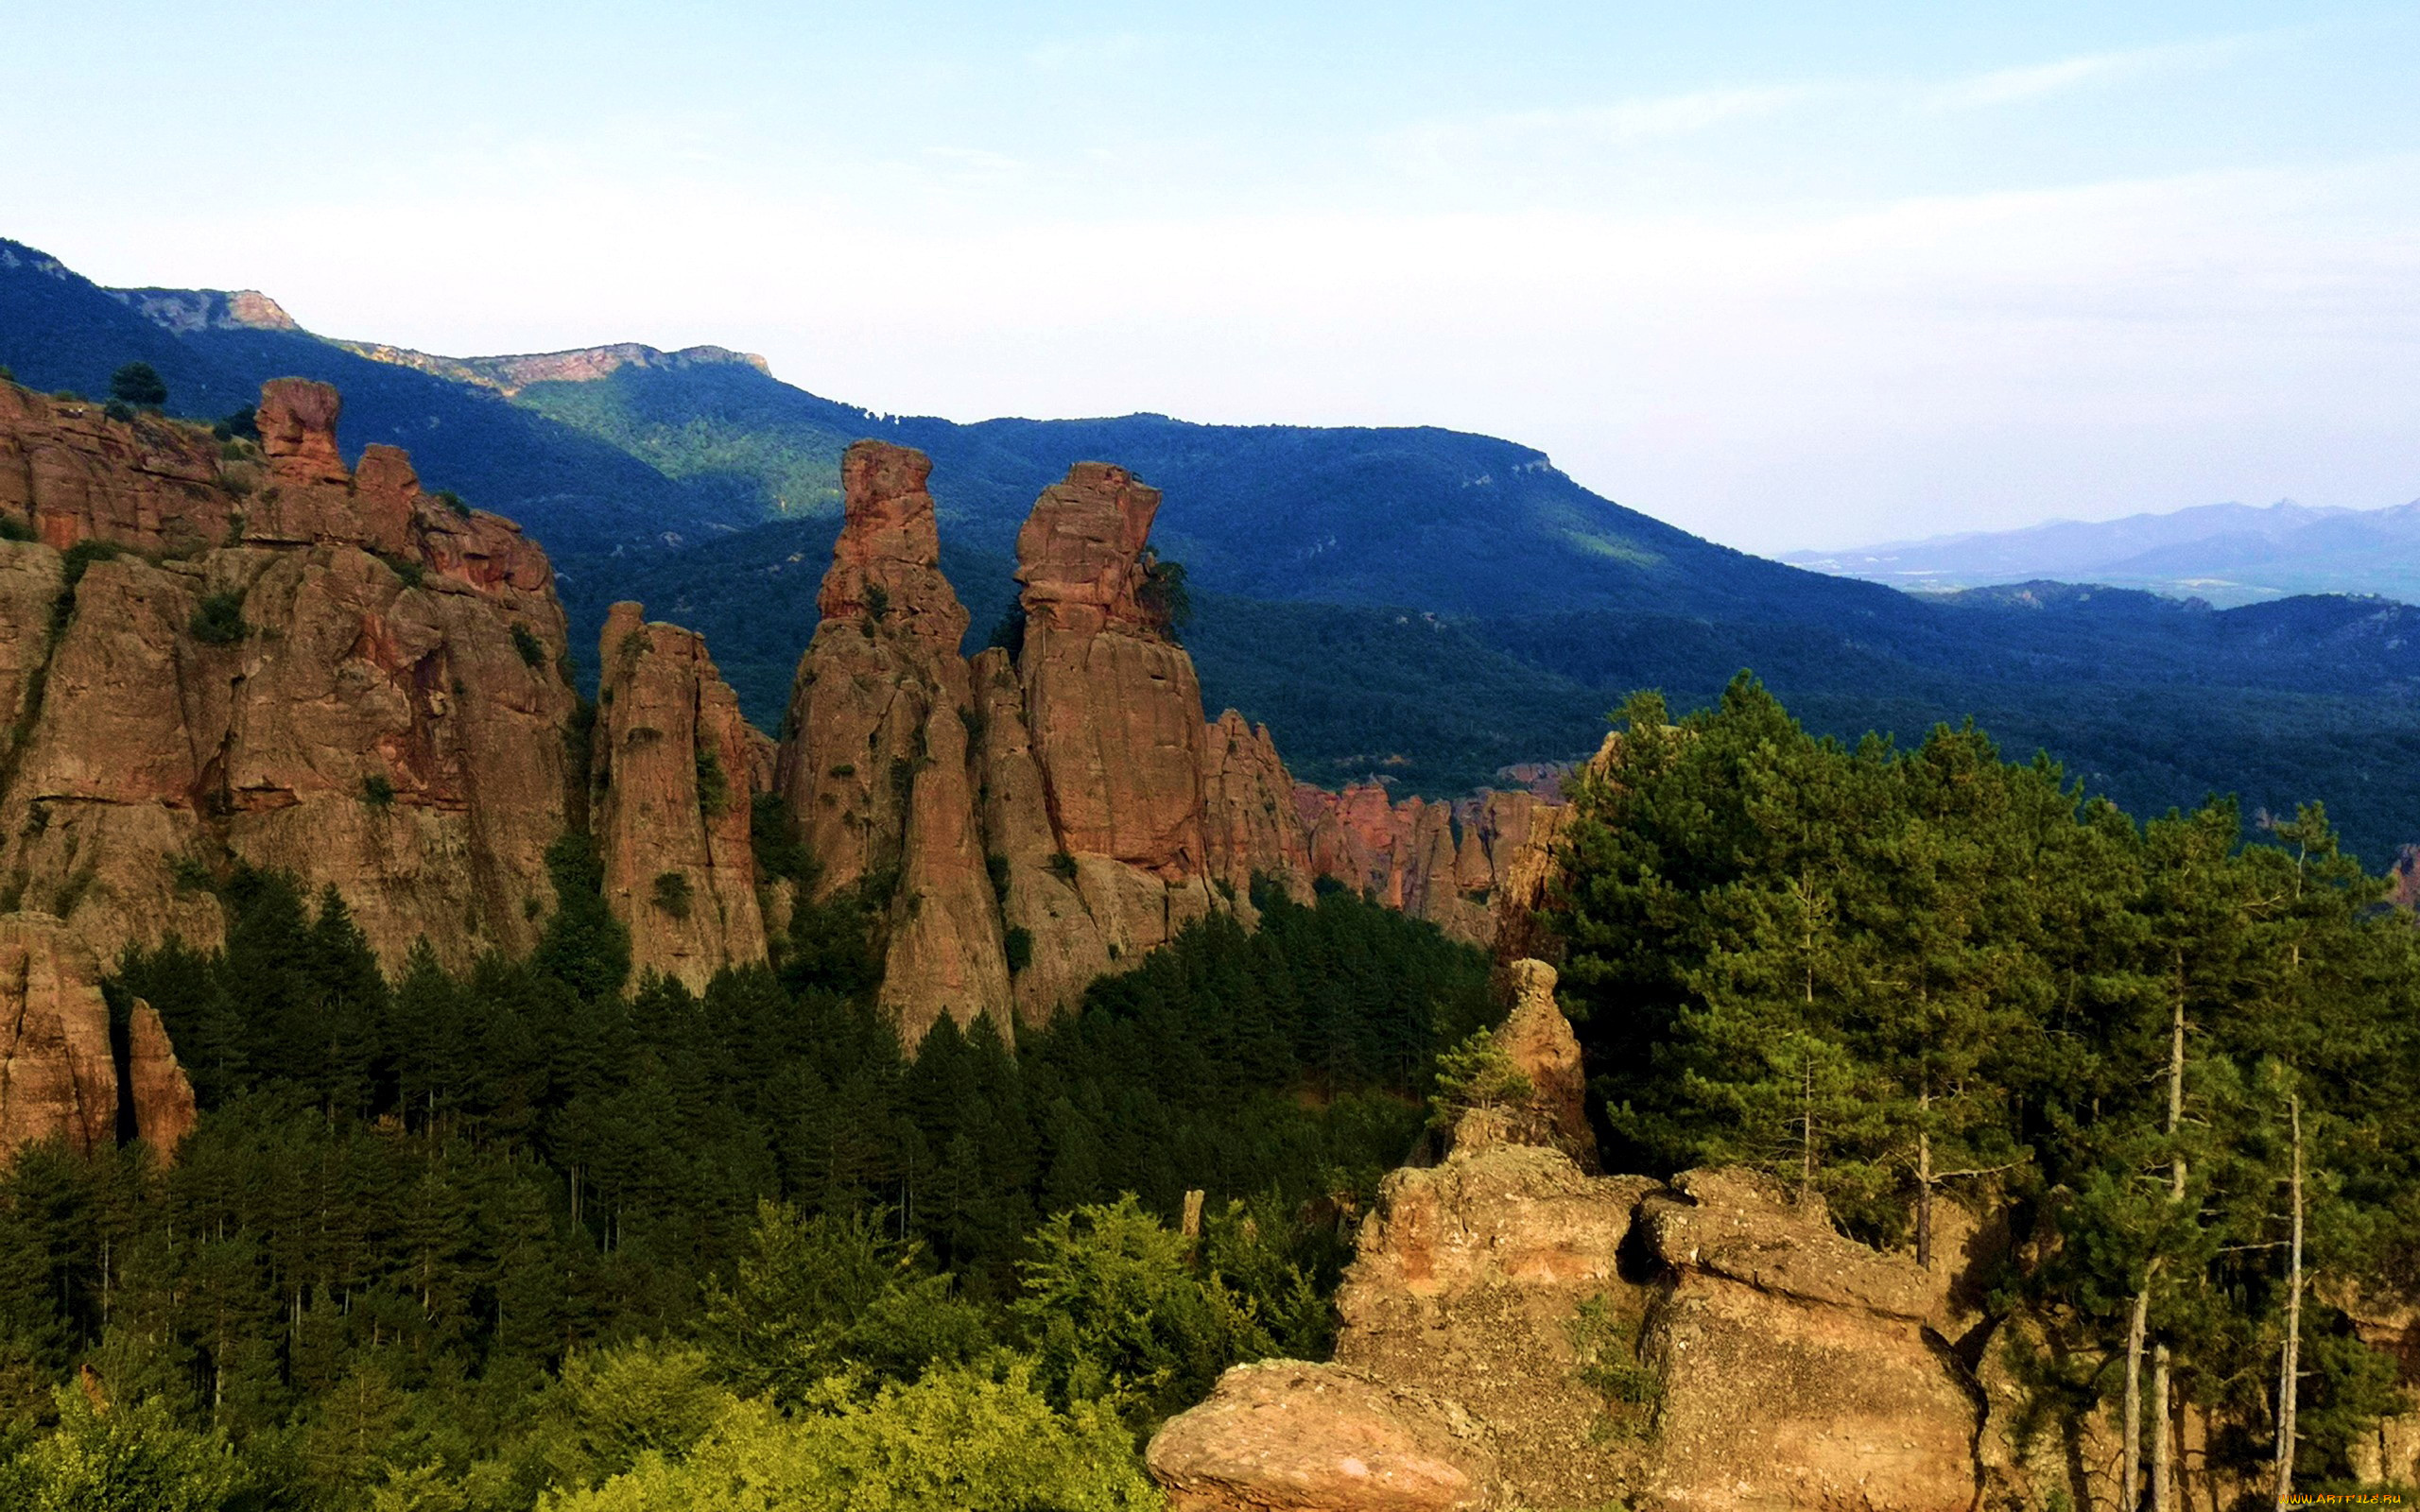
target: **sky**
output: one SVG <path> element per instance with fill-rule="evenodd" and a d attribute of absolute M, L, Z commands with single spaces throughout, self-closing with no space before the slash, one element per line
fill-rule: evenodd
<path fill-rule="evenodd" d="M 1225 422 L 1440 425 L 1524 440 L 1608 497 L 1716 540 L 1764 553 L 2235 501 L 2385 507 L 2420 495 L 2420 12 L 2405 4 L 1734 4 L 1008 5 L 209 3 L 0 5 L 12 147 L 0 157 L 0 229 L 106 284 L 264 288 L 312 330 L 466 356 L 631 340 L 760 352 L 789 383 L 884 412 L 1062 417 L 1149 411 Z"/>

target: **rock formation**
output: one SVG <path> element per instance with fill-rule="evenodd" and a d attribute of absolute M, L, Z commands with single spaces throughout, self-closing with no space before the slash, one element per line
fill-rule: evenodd
<path fill-rule="evenodd" d="M 15 913 L 0 916 L 0 1161 L 26 1146 L 56 1140 L 79 1156 L 116 1146 L 123 1100 L 134 1131 L 166 1161 L 196 1120 L 193 1093 L 155 1011 L 139 1001 L 132 1005 L 126 1066 L 121 1069 L 112 1048 L 109 1009 L 99 988 L 101 972 L 92 952 L 48 915 Z"/>
<path fill-rule="evenodd" d="M 1494 941 L 1497 905 L 1506 882 L 1524 867 L 1524 855 L 1538 851 L 1526 865 L 1542 879 L 1545 846 L 1563 810 L 1525 790 L 1488 792 L 1454 805 L 1413 797 L 1396 802 L 1375 782 L 1350 785 L 1335 795 L 1305 784 L 1294 789 L 1293 808 L 1306 837 L 1309 865 L 1316 875 L 1335 879 L 1406 913 L 1429 920 L 1453 936 L 1486 946 Z"/>
<path fill-rule="evenodd" d="M 1238 900 L 1248 900 L 1255 874 L 1275 881 L 1299 902 L 1310 899 L 1314 875 L 1307 839 L 1294 809 L 1294 783 L 1285 767 L 1266 725 L 1251 726 L 1231 708 L 1205 730 L 1202 789 L 1206 855 L 1211 875 Z"/>
<path fill-rule="evenodd" d="M 1551 967 L 1537 959 L 1521 959 L 1505 968 L 1506 984 L 1512 1003 L 1508 1016 L 1494 1035 L 1532 1087 L 1529 1100 L 1507 1112 L 1504 1136 L 1513 1143 L 1558 1149 L 1588 1175 L 1599 1170 L 1595 1137 L 1585 1112 L 1585 1077 L 1579 1042 L 1554 997 L 1558 975 Z"/>
<path fill-rule="evenodd" d="M 633 971 L 667 974 L 698 991 L 722 968 L 764 959 L 767 949 L 751 847 L 750 810 L 759 756 L 734 693 L 708 659 L 702 637 L 673 626 L 645 623 L 640 605 L 622 602 L 610 610 L 599 645 L 600 693 L 593 744 L 594 787 L 588 814 L 603 868 L 607 903 L 630 930 Z"/>
<path fill-rule="evenodd" d="M 1045 490 L 1019 534 L 1017 576 L 1028 625 L 1019 664 L 1028 725 L 1055 830 L 1068 852 L 1111 859 L 1177 883 L 1207 874 L 1201 792 L 1206 746 L 1199 684 L 1189 659 L 1141 603 L 1147 574 L 1142 557 L 1160 494 L 1115 466 L 1080 462 L 1063 482 Z"/>
<path fill-rule="evenodd" d="M 1228 1370 L 1207 1400 L 1169 1424 L 1150 1445 L 1146 1466 L 1168 1494 L 1169 1512 L 1223 1512 L 1245 1506 L 1255 1512 L 1476 1512 L 1491 1504 L 1487 1493 L 1498 1471 L 1485 1433 L 1451 1401 L 1338 1366 L 1275 1361 Z"/>
<path fill-rule="evenodd" d="M 882 1002 L 911 1046 L 944 1014 L 962 1024 L 986 1016 L 1007 1029 L 1011 1012 L 1010 968 L 976 809 L 971 672 L 959 650 L 968 617 L 941 571 L 927 457 L 907 448 L 861 440 L 843 456 L 844 523 L 819 596 L 820 623 L 799 668 L 774 780 L 821 869 L 810 894 L 819 902 L 849 889 L 884 919 L 887 943 Z"/>
<path fill-rule="evenodd" d="M 199 1108 L 191 1083 L 176 1057 L 168 1034 L 156 1010 L 139 998 L 130 1006 L 124 1101 L 130 1106 L 134 1135 L 151 1147 L 164 1163 L 171 1160 L 180 1143 L 199 1123 Z"/>
<path fill-rule="evenodd" d="M 115 1145 L 119 1081 L 111 1043 L 109 1014 L 92 954 L 41 916 L 0 915 L 0 1151 L 56 1139 L 79 1155 Z"/>
<path fill-rule="evenodd" d="M 1497 1118 L 1488 1138 L 1458 1135 L 1444 1161 L 1388 1177 L 1338 1298 L 1342 1322 L 1334 1366 L 1266 1364 L 1228 1374 L 1208 1403 L 1170 1421 L 1150 1447 L 1149 1466 L 1178 1504 L 1201 1512 L 1250 1512 L 1282 1506 L 1783 1508 L 1967 1510 L 1982 1487 L 1976 1448 L 1981 1422 L 1974 1383 L 1931 1332 L 1941 1288 L 1910 1260 L 1877 1253 L 1837 1235 L 1821 1211 L 1744 1172 L 1690 1172 L 1670 1181 L 1590 1176 L 1558 1148 L 1509 1142 Z M 1526 970 L 1514 976 L 1530 989 L 1508 1043 L 1555 1046 L 1549 979 Z M 1420 1494 L 1384 1502 L 1328 1488 L 1367 1486 L 1381 1462 Z M 1441 1464 L 1469 1479 L 1468 1486 L 1414 1469 Z M 1559 1051 L 1530 1069 L 1560 1067 Z"/>
<path fill-rule="evenodd" d="M 178 876 L 239 862 L 337 886 L 382 960 L 397 966 L 421 936 L 458 967 L 484 949 L 527 950 L 551 900 L 543 853 L 567 822 L 564 731 L 576 700 L 561 671 L 564 626 L 545 558 L 510 523 L 425 496 L 402 453 L 373 446 L 348 474 L 336 449 L 337 394 L 324 386 L 285 379 L 264 386 L 261 448 L 221 447 L 200 430 L 146 416 L 127 422 L 0 384 L 0 518 L 21 522 L 40 541 L 0 541 L 0 697 L 14 713 L 0 746 L 0 905 L 48 909 L 103 955 L 174 934 L 209 948 L 222 929 L 215 901 Z"/>

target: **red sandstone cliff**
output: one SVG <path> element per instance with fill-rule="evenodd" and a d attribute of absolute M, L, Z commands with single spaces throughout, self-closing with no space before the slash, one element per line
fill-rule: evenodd
<path fill-rule="evenodd" d="M 123 421 L 0 383 L 0 518 L 22 521 L 40 541 L 0 542 L 0 699 L 16 714 L 0 743 L 0 904 L 50 910 L 103 954 L 176 933 L 203 947 L 216 943 L 221 922 L 208 895 L 177 887 L 171 865 L 248 863 L 337 886 L 382 959 L 396 965 L 422 935 L 457 966 L 487 948 L 527 950 L 552 898 L 542 855 L 566 823 L 565 727 L 575 700 L 560 671 L 564 627 L 545 557 L 507 520 L 453 508 L 423 493 L 403 453 L 372 446 L 350 473 L 336 450 L 337 394 L 324 386 L 283 379 L 264 387 L 260 448 L 222 448 L 202 431 L 149 416 Z M 76 582 L 61 549 L 83 544 Z"/>

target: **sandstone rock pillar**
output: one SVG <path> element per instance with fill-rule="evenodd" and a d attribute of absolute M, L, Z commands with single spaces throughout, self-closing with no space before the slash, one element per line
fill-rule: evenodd
<path fill-rule="evenodd" d="M 633 970 L 660 971 L 698 991 L 722 968 L 764 959 L 766 946 L 750 841 L 751 771 L 756 756 L 735 696 L 708 658 L 702 637 L 675 626 L 645 623 L 639 604 L 614 605 L 599 641 L 600 699 L 594 744 L 595 785 L 590 822 L 605 869 L 605 898 L 631 932 Z"/>
<path fill-rule="evenodd" d="M 986 1015 L 1006 1028 L 1011 1005 L 1003 934 L 977 817 L 969 721 L 975 716 L 968 665 L 959 651 L 968 615 L 941 572 L 927 457 L 910 449 L 861 440 L 843 455 L 844 523 L 819 596 L 820 625 L 799 666 L 774 779 L 820 870 L 812 895 L 821 902 L 852 887 L 885 921 L 886 968 L 881 998 L 911 1048 L 943 1013 L 962 1023 Z"/>

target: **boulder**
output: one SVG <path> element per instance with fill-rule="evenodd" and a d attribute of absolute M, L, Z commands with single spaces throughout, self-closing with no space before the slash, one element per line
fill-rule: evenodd
<path fill-rule="evenodd" d="M 1167 1494 L 1170 1512 L 1473 1512 L 1492 1504 L 1487 1492 L 1496 1478 L 1496 1460 L 1484 1431 L 1453 1402 L 1337 1366 L 1280 1360 L 1240 1366 L 1224 1373 L 1209 1400 L 1165 1424 L 1146 1449 L 1146 1468 Z"/>
<path fill-rule="evenodd" d="M 283 378 L 265 383 L 254 413 L 263 449 L 275 477 L 306 483 L 345 483 L 351 479 L 338 452 L 336 429 L 342 403 L 334 386 L 299 378 Z"/>
<path fill-rule="evenodd" d="M 1647 1486 L 1660 1504 L 1675 1509 L 1891 1508 L 1902 1512 L 1968 1512 L 1979 1492 L 1980 1395 L 1927 1325 L 1935 1288 L 1910 1258 L 1879 1254 L 1836 1233 L 1818 1203 L 1795 1204 L 1774 1182 L 1739 1171 L 1686 1173 L 1639 1205 L 1644 1242 L 1668 1278 L 1641 1349 L 1662 1379 Z"/>

